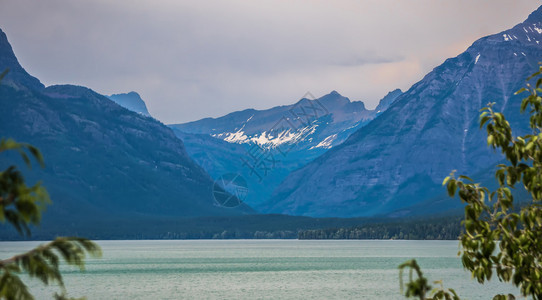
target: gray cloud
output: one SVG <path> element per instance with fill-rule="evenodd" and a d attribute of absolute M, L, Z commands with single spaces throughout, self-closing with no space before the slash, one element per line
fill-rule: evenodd
<path fill-rule="evenodd" d="M 216 117 L 235 110 L 250 108 L 261 109 L 294 102 L 308 90 L 317 96 L 336 90 L 354 100 L 363 100 L 370 109 L 388 91 L 398 87 L 406 89 L 446 58 L 459 54 L 479 37 L 506 29 L 525 19 L 540 3 L 535 0 L 492 0 L 476 1 L 456 0 L 308 1 L 162 1 L 20 0 L 16 1 L 0 0 L 0 26 L 7 34 L 23 66 L 46 84 L 69 83 L 88 86 L 101 93 L 108 94 L 136 90 L 145 98 L 152 115 L 167 123 L 184 122 L 210 116 Z"/>

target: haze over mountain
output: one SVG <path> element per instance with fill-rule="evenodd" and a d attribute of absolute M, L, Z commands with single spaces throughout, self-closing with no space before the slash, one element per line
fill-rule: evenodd
<path fill-rule="evenodd" d="M 362 101 L 352 101 L 335 91 L 315 100 L 310 93 L 296 103 L 263 110 L 249 109 L 232 113 L 219 118 L 207 118 L 189 123 L 169 125 L 185 143 L 188 153 L 216 179 L 224 174 L 231 173 L 239 174 L 247 180 L 249 192 L 245 201 L 250 205 L 257 205 L 269 199 L 274 188 L 292 171 L 301 167 L 322 154 L 329 149 L 343 142 L 349 135 L 368 123 L 376 116 L 381 113 L 402 93 L 398 89 L 385 96 L 375 110 L 367 110 Z"/>
<path fill-rule="evenodd" d="M 140 95 L 136 92 L 133 91 L 128 93 L 114 94 L 106 97 L 125 108 L 130 110 L 141 114 L 145 116 L 151 116 L 147 109 L 145 102 L 141 99 Z"/>
<path fill-rule="evenodd" d="M 380 116 L 354 133 L 342 144 L 330 150 L 303 168 L 290 174 L 276 190 L 273 197 L 264 207 L 266 211 L 298 215 L 317 216 L 355 216 L 416 214 L 412 206 L 430 200 L 440 204 L 432 206 L 433 211 L 440 210 L 460 202 L 443 196 L 442 180 L 453 170 L 471 175 L 481 180 L 492 176 L 489 167 L 501 158 L 486 147 L 485 131 L 479 129 L 479 110 L 489 102 L 495 102 L 495 108 L 505 113 L 517 134 L 528 128 L 528 118 L 519 114 L 519 106 L 523 95 L 514 96 L 514 92 L 525 85 L 525 79 L 538 69 L 538 64 L 542 59 L 542 5 L 524 21 L 511 29 L 477 40 L 466 51 L 454 58 L 448 59 L 403 94 Z"/>
<path fill-rule="evenodd" d="M 243 205 L 234 209 L 217 206 L 212 196 L 213 179 L 188 156 L 182 143 L 168 127 L 152 118 L 125 109 L 107 98 L 85 87 L 68 85 L 43 86 L 40 81 L 27 73 L 18 62 L 4 32 L 0 31 L 0 71 L 9 68 L 9 72 L 0 85 L 0 136 L 30 143 L 41 149 L 47 167 L 41 171 L 37 166 L 31 172 L 21 165 L 30 182 L 41 179 L 55 203 L 49 209 L 45 221 L 51 223 L 74 224 L 69 222 L 89 220 L 96 222 L 112 219 L 152 216 L 176 217 L 181 216 L 235 215 L 251 213 L 251 209 Z M 5 152 L 0 157 L 0 166 L 5 167 L 19 160 L 17 154 Z"/>
<path fill-rule="evenodd" d="M 513 96 L 514 92 L 525 85 L 524 79 L 536 70 L 542 58 L 542 7 L 530 15 L 526 21 L 509 30 L 477 40 L 463 53 L 444 62 L 405 92 L 396 89 L 382 99 L 376 110 L 367 110 L 362 102 L 350 100 L 334 91 L 318 99 L 308 96 L 291 105 L 280 106 L 265 110 L 248 109 L 217 118 L 167 126 L 148 116 L 145 104 L 136 92 L 109 96 L 121 105 L 85 87 L 69 85 L 45 86 L 26 72 L 18 62 L 4 33 L 0 30 L 0 70 L 7 68 L 11 70 L 0 85 L 0 135 L 36 145 L 42 150 L 48 168 L 26 172 L 30 182 L 42 178 L 55 203 L 49 210 L 47 222 L 59 224 L 65 220 L 74 226 L 80 221 L 94 222 L 122 218 L 134 220 L 147 217 L 168 218 L 184 216 L 228 216 L 255 213 L 248 205 L 225 209 L 217 205 L 212 196 L 213 180 L 227 173 L 238 173 L 247 180 L 249 191 L 245 203 L 256 206 L 259 211 L 297 215 L 342 217 L 385 215 L 398 216 L 437 212 L 459 205 L 457 201 L 443 196 L 442 179 L 454 169 L 485 181 L 492 176 L 488 167 L 501 159 L 485 145 L 485 132 L 478 128 L 479 109 L 491 101 L 496 103 L 495 108 L 505 113 L 517 133 L 526 132 L 527 118 L 518 114 L 521 96 Z M 18 155 L 2 152 L 0 168 L 11 164 Z"/>

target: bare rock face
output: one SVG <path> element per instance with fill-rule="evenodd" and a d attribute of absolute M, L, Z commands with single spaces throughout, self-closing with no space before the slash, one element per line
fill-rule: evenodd
<path fill-rule="evenodd" d="M 271 212 L 312 216 L 361 216 L 398 214 L 415 214 L 415 210 L 426 209 L 426 213 L 442 210 L 457 201 L 443 196 L 442 180 L 453 170 L 483 179 L 493 176 L 489 167 L 501 158 L 486 146 L 485 131 L 479 129 L 479 110 L 490 102 L 495 102 L 495 109 L 504 112 L 517 134 L 527 133 L 528 123 L 527 117 L 519 114 L 519 106 L 523 95 L 514 96 L 514 92 L 525 85 L 525 79 L 538 69 L 538 62 L 542 61 L 542 6 L 524 22 L 509 30 L 479 39 L 462 54 L 447 60 L 398 97 L 388 109 L 366 126 L 353 133 L 345 142 L 329 151 L 303 168 L 290 174 L 275 191 L 272 199 L 266 203 L 265 210 Z M 423 208 L 420 203 L 430 203 L 432 199 L 442 204 Z"/>

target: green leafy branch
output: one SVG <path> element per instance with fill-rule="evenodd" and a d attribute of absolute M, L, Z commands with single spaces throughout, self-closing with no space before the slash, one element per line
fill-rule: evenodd
<path fill-rule="evenodd" d="M 521 112 L 528 110 L 530 114 L 529 123 L 532 133 L 522 136 L 514 137 L 511 127 L 503 114 L 493 109 L 494 102 L 481 110 L 480 127 L 486 127 L 488 145 L 495 150 L 499 149 L 510 164 L 498 164 L 495 178 L 499 186 L 494 192 L 465 176 L 455 177 L 454 172 L 444 180 L 449 196 L 453 197 L 457 194 L 462 202 L 466 203 L 464 222 L 465 231 L 460 240 L 462 248 L 460 254 L 463 265 L 480 284 L 490 280 L 495 272 L 501 282 L 509 282 L 518 287 L 523 296 L 531 296 L 535 299 L 542 299 L 542 143 L 542 65 L 527 81 L 535 81 L 534 86 L 527 82 L 527 87 L 519 90 L 516 94 L 527 92 L 528 96 L 521 102 Z M 418 265 L 414 261 L 403 264 L 400 268 L 410 267 L 418 272 L 418 279 L 407 284 L 406 296 L 418 296 L 422 299 L 433 299 L 425 296 L 428 290 L 427 280 L 423 277 Z M 514 209 L 514 197 L 512 192 L 519 184 L 531 195 L 531 202 L 518 209 Z M 515 299 L 514 295 L 497 295 L 492 299 Z M 433 293 L 435 298 L 442 289 Z"/>
<path fill-rule="evenodd" d="M 10 166 L 5 170 L 0 173 L 0 222 L 4 222 L 7 220 L 10 224 L 14 226 L 19 233 L 29 236 L 31 232 L 27 224 L 38 225 L 41 219 L 41 213 L 47 205 L 51 203 L 46 189 L 38 182 L 33 186 L 29 187 L 25 184 L 23 174 L 14 166 Z M 31 167 L 30 159 L 25 150 L 28 150 L 43 168 L 44 165 L 42 156 L 38 149 L 30 145 L 18 143 L 11 139 L 2 139 L 0 142 L 0 153 L 9 150 L 16 150 L 21 156 L 28 167 Z"/>
<path fill-rule="evenodd" d="M 84 271 L 86 254 L 96 257 L 101 256 L 101 250 L 98 245 L 87 239 L 76 237 L 59 237 L 52 241 L 27 252 L 0 261 L 0 299 L 18 299 L 27 300 L 34 299 L 24 282 L 19 278 L 19 274 L 24 272 L 32 278 L 36 278 L 46 285 L 58 284 L 64 293 L 53 295 L 57 299 L 69 299 L 66 295 L 63 281 L 60 270 L 60 260 L 62 259 L 69 265 L 73 265 Z M 41 218 L 41 213 L 50 202 L 46 189 L 38 183 L 28 188 L 22 175 L 15 166 L 10 166 L 0 173 L 0 222 L 5 223 L 6 221 L 16 228 L 19 233 L 25 235 L 30 235 L 29 224 L 39 225 Z M 28 153 L 37 160 L 40 166 L 44 167 L 42 155 L 38 149 L 28 144 L 18 143 L 11 139 L 1 139 L 0 144 L 0 153 L 10 149 L 18 152 L 27 166 L 31 168 L 31 162 Z"/>
<path fill-rule="evenodd" d="M 405 294 L 406 297 L 417 297 L 421 300 L 459 300 L 459 298 L 453 289 L 444 289 L 441 281 L 437 281 L 433 282 L 440 285 L 440 287 L 433 289 L 428 283 L 428 279 L 424 277 L 422 272 L 416 260 L 409 260 L 399 266 L 400 274 L 400 282 L 401 294 Z M 409 268 L 409 280 L 407 284 L 403 284 L 403 273 L 405 268 Z M 432 297 L 427 298 L 426 294 L 431 290 Z M 414 281 L 413 273 L 415 270 L 417 278 Z M 406 292 L 403 290 L 406 286 Z"/>
<path fill-rule="evenodd" d="M 0 279 L 0 297 L 4 297 L 8 299 L 33 299 L 26 286 L 19 278 L 18 274 L 24 271 L 31 277 L 38 279 L 46 285 L 57 283 L 64 291 L 64 283 L 59 268 L 60 256 L 69 265 L 77 266 L 84 271 L 86 252 L 95 257 L 101 256 L 101 249 L 94 243 L 86 239 L 74 237 L 59 237 L 53 241 L 43 245 L 39 246 L 28 252 L 0 261 L 0 269 L 2 272 Z"/>

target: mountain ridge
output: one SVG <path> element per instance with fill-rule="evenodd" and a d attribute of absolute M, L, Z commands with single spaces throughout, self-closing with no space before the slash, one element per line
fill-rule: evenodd
<path fill-rule="evenodd" d="M 19 88 L 24 88 L 26 85 L 32 89 L 39 90 L 44 88 L 44 85 L 36 78 L 30 75 L 19 63 L 16 57 L 12 48 L 7 39 L 7 36 L 0 27 L 0 67 L 1 65 L 0 73 L 7 69 L 10 70 L 9 71 L 3 80 L 3 84 L 8 84 L 16 86 Z M 23 83 L 22 85 L 19 83 Z"/>
<path fill-rule="evenodd" d="M 185 141 L 188 153 L 216 179 L 224 174 L 233 173 L 240 174 L 249 184 L 249 193 L 245 201 L 255 208 L 270 197 L 273 188 L 279 184 L 288 173 L 302 166 L 343 141 L 357 128 L 363 126 L 379 114 L 376 110 L 367 110 L 362 101 L 353 101 L 341 95 L 337 91 L 333 91 L 315 100 L 309 94 L 292 104 L 273 107 L 265 110 L 248 109 L 230 113 L 219 118 L 206 118 L 193 122 L 169 125 L 179 137 Z M 382 105 L 392 103 L 401 92 L 397 89 L 389 94 L 380 101 Z M 252 157 L 259 154 L 268 157 L 267 161 L 258 161 L 253 166 Z M 316 115 L 310 115 L 310 111 L 315 111 Z"/>
<path fill-rule="evenodd" d="M 175 136 L 171 129 L 160 122 L 124 108 L 107 98 L 86 87 L 71 85 L 54 85 L 45 87 L 23 69 L 9 45 L 6 34 L 0 34 L 0 69 L 11 69 L 0 86 L 0 112 L 3 117 L 0 121 L 0 136 L 13 138 L 20 142 L 28 142 L 39 148 L 44 157 L 46 168 L 28 171 L 21 161 L 20 168 L 29 182 L 41 180 L 49 192 L 54 203 L 46 213 L 47 224 L 97 219 L 104 222 L 111 222 L 124 218 L 144 221 L 152 216 L 220 216 L 249 214 L 255 212 L 245 204 L 233 209 L 219 206 L 212 196 L 213 179 L 188 156 L 182 141 Z M 6 167 L 19 160 L 16 155 L 2 152 L 0 167 Z"/>
<path fill-rule="evenodd" d="M 447 198 L 440 186 L 441 180 L 452 171 L 475 173 L 483 167 L 498 161 L 498 156 L 487 149 L 483 132 L 478 129 L 478 111 L 489 101 L 497 102 L 496 108 L 505 112 L 513 126 L 525 130 L 524 120 L 519 114 L 519 104 L 521 96 L 513 96 L 514 92 L 523 86 L 525 78 L 535 71 L 542 52 L 538 40 L 542 31 L 538 31 L 541 22 L 532 25 L 530 20 L 538 20 L 542 12 L 542 7 L 529 16 L 528 20 L 500 33 L 478 39 L 466 51 L 436 67 L 397 99 L 388 109 L 366 126 L 351 134 L 349 138 L 304 167 L 290 174 L 274 192 L 272 199 L 266 203 L 265 212 L 313 216 L 368 216 L 402 211 L 408 214 L 408 207 L 433 197 Z"/>

